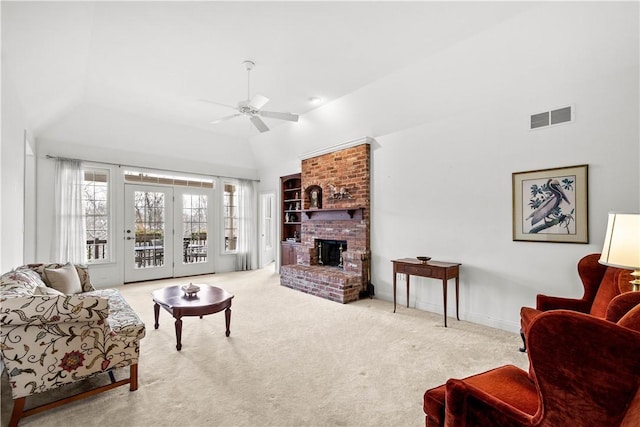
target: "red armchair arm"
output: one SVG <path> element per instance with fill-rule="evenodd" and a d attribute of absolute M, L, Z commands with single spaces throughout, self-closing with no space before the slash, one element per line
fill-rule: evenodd
<path fill-rule="evenodd" d="M 626 314 L 632 309 L 640 303 L 640 292 L 626 292 L 613 298 L 607 307 L 606 320 L 616 323 Z"/>
<path fill-rule="evenodd" d="M 496 399 L 493 395 L 480 388 L 468 383 L 463 380 L 451 379 L 446 382 L 445 427 L 488 427 L 492 426 L 509 427 L 531 426 L 532 414 L 526 413 L 500 399 Z M 513 393 L 518 393 L 517 387 L 505 383 L 505 387 L 510 387 Z M 522 375 L 527 376 L 526 372 L 522 371 Z"/>

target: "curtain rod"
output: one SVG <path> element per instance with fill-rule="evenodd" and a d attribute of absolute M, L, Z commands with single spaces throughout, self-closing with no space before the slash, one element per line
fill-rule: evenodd
<path fill-rule="evenodd" d="M 46 159 L 56 159 L 71 160 L 83 162 L 87 162 L 99 164 L 110 165 L 120 167 L 140 168 L 158 171 L 170 172 L 193 175 L 194 174 L 207 176 L 211 176 L 217 178 L 221 178 L 236 179 L 240 180 L 242 179 L 251 181 L 260 182 L 260 179 L 254 179 L 226 176 L 205 174 L 171 169 L 160 169 L 156 168 L 124 164 L 110 162 L 89 160 L 76 158 L 72 158 L 60 156 L 55 156 L 47 154 L 45 156 Z"/>

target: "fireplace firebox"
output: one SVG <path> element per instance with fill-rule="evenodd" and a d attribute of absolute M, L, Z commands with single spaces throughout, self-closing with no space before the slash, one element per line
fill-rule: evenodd
<path fill-rule="evenodd" d="M 343 240 L 315 239 L 315 245 L 317 249 L 317 265 L 332 266 L 343 268 L 343 258 L 342 253 L 347 250 L 347 241 Z"/>

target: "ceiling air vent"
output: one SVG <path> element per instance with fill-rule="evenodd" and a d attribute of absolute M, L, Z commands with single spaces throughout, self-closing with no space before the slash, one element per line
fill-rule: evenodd
<path fill-rule="evenodd" d="M 574 121 L 574 106 L 567 106 L 564 107 L 545 112 L 534 114 L 530 116 L 530 129 L 534 129 L 566 123 Z"/>

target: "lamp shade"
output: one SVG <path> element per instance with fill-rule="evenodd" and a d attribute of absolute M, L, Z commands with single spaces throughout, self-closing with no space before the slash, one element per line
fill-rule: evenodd
<path fill-rule="evenodd" d="M 640 270 L 640 214 L 634 213 L 609 213 L 608 222 L 603 249 L 599 261 L 602 264 L 609 266 L 627 269 Z"/>

